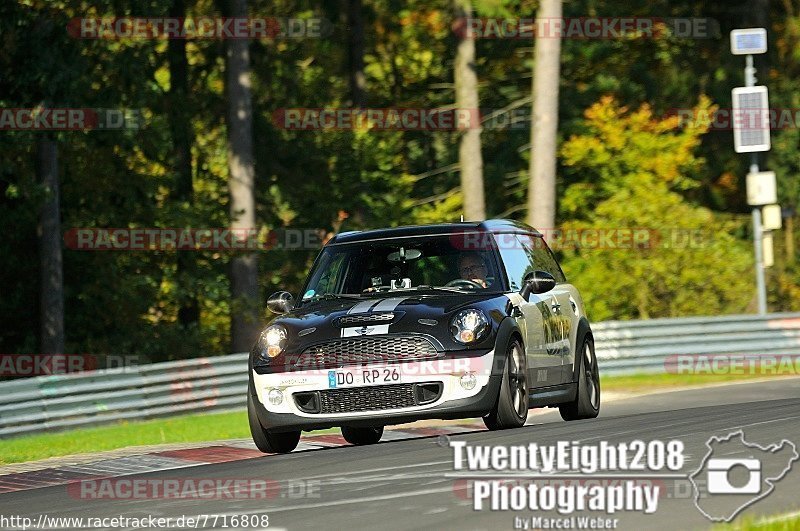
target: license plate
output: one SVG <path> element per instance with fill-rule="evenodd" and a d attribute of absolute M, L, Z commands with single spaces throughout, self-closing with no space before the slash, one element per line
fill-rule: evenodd
<path fill-rule="evenodd" d="M 395 367 L 366 367 L 355 369 L 337 369 L 328 371 L 328 378 L 329 388 L 338 388 L 360 386 L 382 385 L 389 384 L 401 383 L 401 376 L 399 368 Z"/>

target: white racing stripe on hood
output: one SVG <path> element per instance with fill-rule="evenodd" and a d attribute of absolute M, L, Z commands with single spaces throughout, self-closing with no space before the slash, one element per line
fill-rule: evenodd
<path fill-rule="evenodd" d="M 395 310 L 397 306 L 403 302 L 407 297 L 393 297 L 395 298 L 384 299 L 379 302 L 373 309 L 373 311 L 378 312 L 382 312 L 391 311 Z"/>
<path fill-rule="evenodd" d="M 369 300 L 359 302 L 352 307 L 347 313 L 349 314 L 360 313 L 364 313 L 368 312 L 373 305 L 381 301 Z"/>
<path fill-rule="evenodd" d="M 407 298 L 405 297 L 393 297 L 393 298 L 374 300 L 361 301 L 354 305 L 347 313 L 350 314 L 374 312 L 383 312 L 392 311 Z"/>
<path fill-rule="evenodd" d="M 348 314 L 380 312 L 391 312 L 407 298 L 405 297 L 395 297 L 393 298 L 383 299 L 376 301 L 363 301 L 356 304 L 347 312 Z M 341 329 L 341 337 L 348 337 L 368 335 L 381 335 L 389 333 L 389 324 L 375 324 L 373 325 L 359 325 Z"/>

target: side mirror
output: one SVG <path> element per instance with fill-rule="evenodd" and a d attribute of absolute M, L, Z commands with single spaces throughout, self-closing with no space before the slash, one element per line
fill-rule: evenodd
<path fill-rule="evenodd" d="M 528 300 L 530 293 L 537 294 L 545 293 L 552 290 L 556 284 L 555 278 L 550 273 L 543 271 L 535 271 L 526 275 L 526 276 L 523 282 L 523 286 L 520 292 L 521 296 L 526 300 Z"/>
<path fill-rule="evenodd" d="M 273 294 L 268 298 L 267 305 L 268 309 L 274 313 L 279 314 L 284 314 L 289 312 L 293 305 L 293 297 L 291 293 L 284 291 L 280 291 Z"/>

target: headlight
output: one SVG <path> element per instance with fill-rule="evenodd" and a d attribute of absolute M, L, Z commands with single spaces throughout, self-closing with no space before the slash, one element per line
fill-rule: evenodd
<path fill-rule="evenodd" d="M 264 359 L 273 358 L 282 353 L 286 345 L 287 335 L 286 329 L 280 325 L 272 325 L 263 331 L 259 339 L 259 347 L 257 351 L 258 355 Z"/>
<path fill-rule="evenodd" d="M 451 331 L 456 341 L 466 344 L 477 342 L 483 338 L 490 329 L 489 321 L 481 310 L 475 309 L 469 309 L 458 312 L 451 321 Z"/>

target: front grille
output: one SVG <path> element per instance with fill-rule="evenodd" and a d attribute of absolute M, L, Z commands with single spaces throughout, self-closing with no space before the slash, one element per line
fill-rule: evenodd
<path fill-rule="evenodd" d="M 295 366 L 302 368 L 322 368 L 369 363 L 403 361 L 433 358 L 438 355 L 436 348 L 430 340 L 420 336 L 382 336 L 380 337 L 359 337 L 339 339 L 309 347 L 298 356 Z"/>
<path fill-rule="evenodd" d="M 351 326 L 370 323 L 382 323 L 393 320 L 395 316 L 394 313 L 380 313 L 378 314 L 361 314 L 347 315 L 343 316 L 338 319 L 338 325 L 341 327 Z"/>
<path fill-rule="evenodd" d="M 319 392 L 320 400 L 320 413 L 325 414 L 355 412 L 371 411 L 411 407 L 415 405 L 414 384 L 394 384 L 392 385 L 324 390 Z"/>

